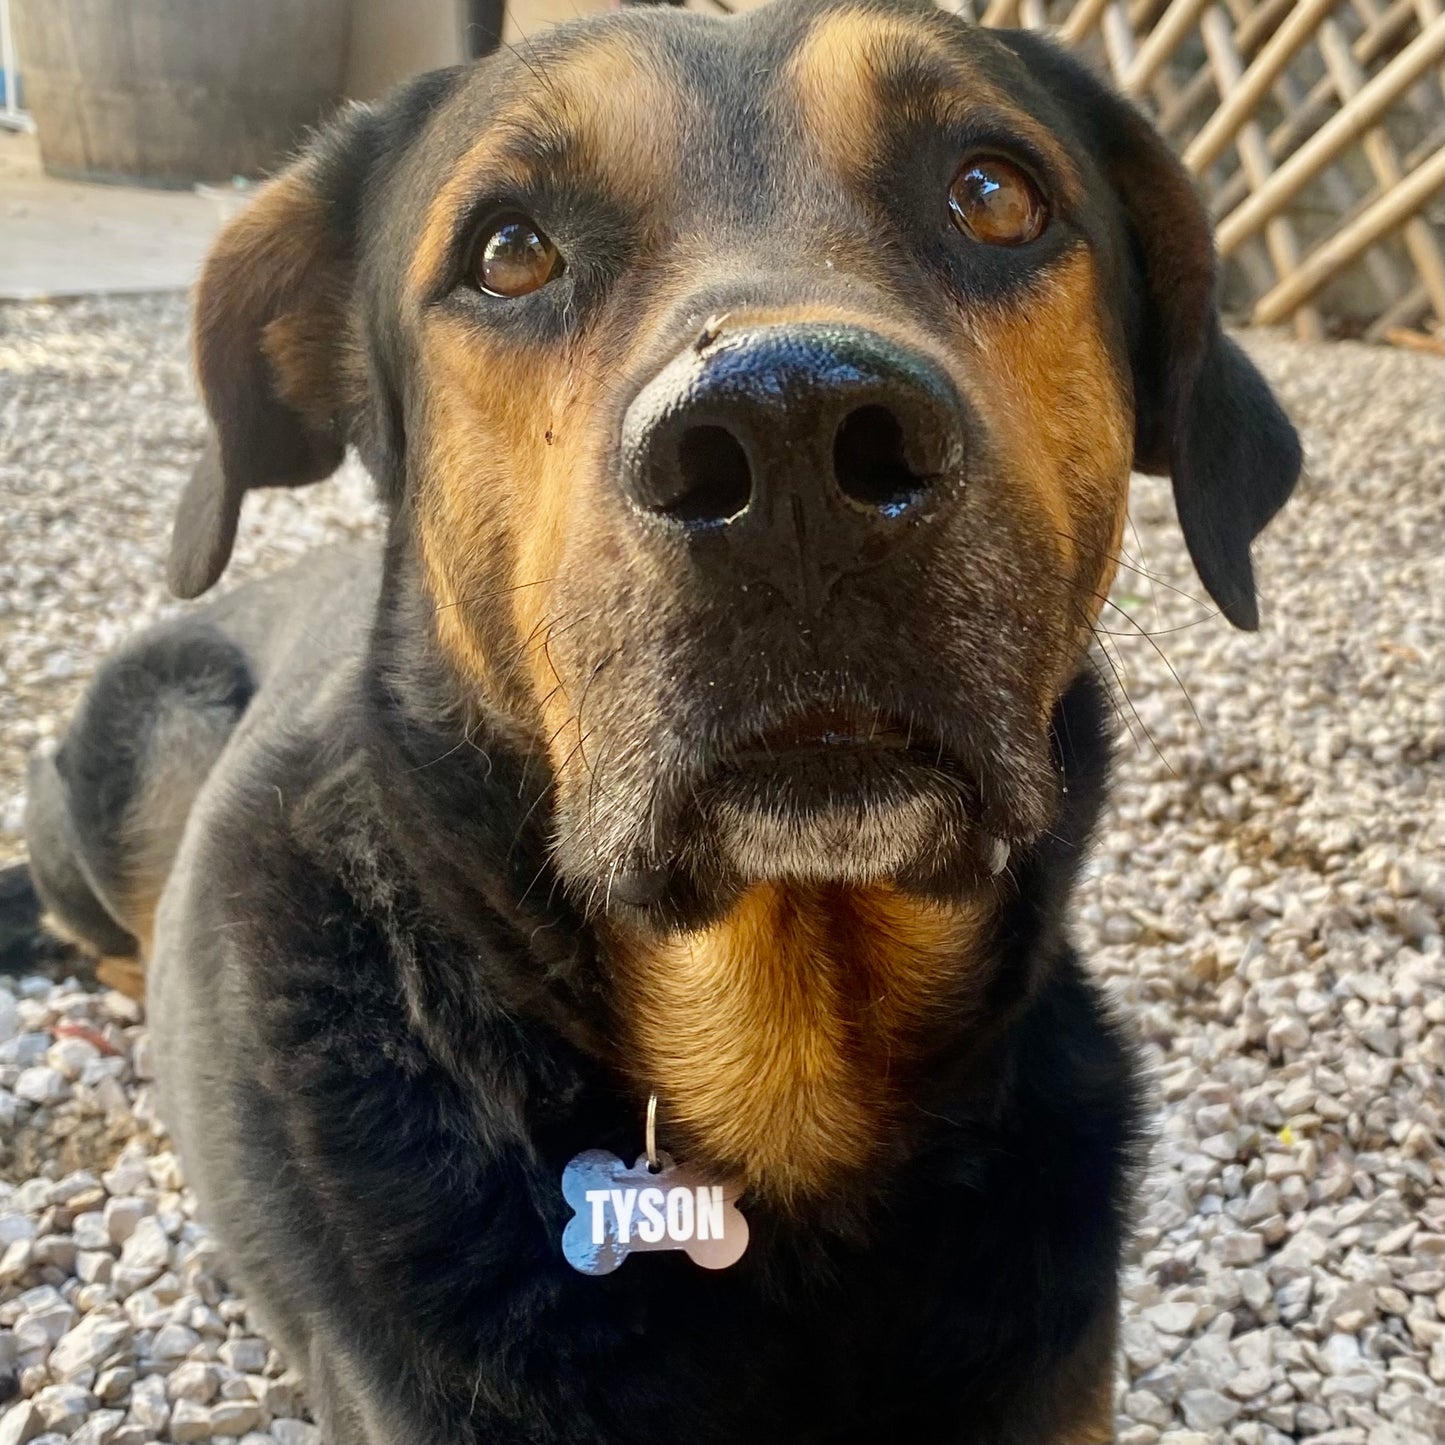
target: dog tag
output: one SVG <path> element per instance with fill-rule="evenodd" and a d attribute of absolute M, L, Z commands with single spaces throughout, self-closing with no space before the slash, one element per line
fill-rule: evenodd
<path fill-rule="evenodd" d="M 630 1167 L 607 1150 L 588 1150 L 574 1157 L 562 1173 L 563 1196 L 575 1212 L 563 1231 L 562 1244 L 566 1260 L 581 1273 L 598 1276 L 614 1272 L 631 1253 L 682 1250 L 703 1269 L 723 1269 L 737 1262 L 747 1247 L 749 1230 L 736 1202 L 742 1191 L 735 1182 L 719 1183 L 658 1150 L 656 1171 L 649 1168 L 646 1153 Z"/>

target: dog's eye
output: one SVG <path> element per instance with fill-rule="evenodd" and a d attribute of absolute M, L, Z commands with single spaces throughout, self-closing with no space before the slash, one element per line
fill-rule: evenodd
<path fill-rule="evenodd" d="M 973 157 L 961 168 L 950 187 L 949 204 L 955 224 L 967 235 L 986 244 L 1008 246 L 1024 244 L 1040 236 L 1048 219 L 1047 207 L 1036 185 L 1022 169 L 1010 161 L 998 156 Z"/>
<path fill-rule="evenodd" d="M 475 283 L 483 290 L 498 297 L 515 298 L 534 292 L 554 278 L 562 269 L 561 257 L 556 247 L 534 222 L 522 215 L 510 215 L 499 218 L 488 226 L 479 239 L 473 265 Z"/>

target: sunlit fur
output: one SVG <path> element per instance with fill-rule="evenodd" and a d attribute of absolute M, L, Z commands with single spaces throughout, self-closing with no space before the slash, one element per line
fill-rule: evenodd
<path fill-rule="evenodd" d="M 662 1079 L 669 1121 L 750 1185 L 787 1202 L 815 1196 L 843 1171 L 867 1165 L 908 1091 L 917 1043 L 944 1026 L 963 1027 L 976 1011 L 984 975 L 976 972 L 990 909 L 980 900 L 941 906 L 910 898 L 887 887 L 763 882 L 750 889 L 724 918 L 707 927 L 656 942 L 620 930 L 611 942 L 620 968 L 619 1026 L 634 1049 L 640 1085 Z"/>

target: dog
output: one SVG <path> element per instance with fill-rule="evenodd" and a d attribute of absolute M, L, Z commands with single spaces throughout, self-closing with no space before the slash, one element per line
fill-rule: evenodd
<path fill-rule="evenodd" d="M 1068 943 L 1065 914 L 1108 772 L 1109 705 L 1090 664 L 1092 629 L 1117 565 L 1131 469 L 1171 475 L 1180 525 L 1203 585 L 1233 625 L 1258 625 L 1250 544 L 1289 496 L 1301 464 L 1296 434 L 1252 364 L 1220 330 L 1210 226 L 1185 173 L 1143 117 L 1040 35 L 985 30 L 907 0 L 780 0 L 738 19 L 638 10 L 567 24 L 515 51 L 416 79 L 376 106 L 346 109 L 221 234 L 198 282 L 194 352 L 213 437 L 178 505 L 168 577 L 183 598 L 205 593 L 225 569 L 246 491 L 322 480 L 354 449 L 374 478 L 388 518 L 384 544 L 333 549 L 159 625 L 103 665 L 59 749 L 32 762 L 28 866 L 47 909 L 101 955 L 143 963 L 164 1114 L 235 1277 L 307 1384 L 324 1441 L 425 1445 L 1052 1444 L 1111 1440 L 1118 1274 L 1141 1139 L 1140 1081 L 1129 1041 Z M 727 1261 L 703 1255 L 730 1228 Z"/>

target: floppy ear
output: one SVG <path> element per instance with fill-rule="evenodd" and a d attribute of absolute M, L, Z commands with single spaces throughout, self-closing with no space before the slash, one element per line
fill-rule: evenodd
<path fill-rule="evenodd" d="M 325 167 L 314 149 L 271 183 L 222 232 L 205 263 L 194 300 L 193 355 L 213 432 L 180 500 L 174 524 L 168 570 L 170 588 L 180 597 L 195 597 L 220 577 L 232 550 L 243 494 L 252 487 L 302 485 L 328 476 L 342 460 L 345 444 L 338 373 L 351 287 L 351 240 L 338 216 L 340 167 Z"/>
<path fill-rule="evenodd" d="M 1190 178 L 1147 121 L 1126 103 L 1114 98 L 1103 125 L 1108 173 L 1122 201 L 1136 244 L 1143 308 L 1133 345 L 1136 401 L 1136 468 L 1171 476 L 1180 526 L 1199 577 L 1227 618 L 1238 628 L 1254 630 L 1259 622 L 1250 544 L 1290 496 L 1301 469 L 1301 450 L 1296 431 L 1251 360 L 1222 331 L 1216 301 L 1216 263 L 1210 224 Z"/>
<path fill-rule="evenodd" d="M 194 359 L 213 432 L 179 502 L 168 563 L 168 581 L 175 595 L 194 598 L 214 584 L 229 561 L 244 493 L 254 487 L 301 486 L 328 477 L 342 461 L 366 390 L 364 345 L 353 299 L 365 197 L 378 172 L 393 161 L 462 72 L 457 68 L 421 76 L 396 91 L 378 106 L 351 106 L 318 132 L 294 164 L 260 189 L 251 204 L 222 231 L 204 265 L 195 296 L 193 320 Z"/>
<path fill-rule="evenodd" d="M 1012 33 L 1006 41 L 1068 106 L 1075 126 L 1089 141 L 1122 205 L 1132 249 L 1129 284 L 1136 295 L 1129 327 L 1136 410 L 1135 468 L 1171 476 L 1180 525 L 1199 578 L 1227 618 L 1238 628 L 1253 630 L 1259 625 L 1250 544 L 1290 496 L 1301 468 L 1298 435 L 1255 366 L 1222 331 L 1217 306 L 1216 262 L 1210 225 L 1191 178 L 1142 114 L 1053 46 L 1030 34 Z"/>

